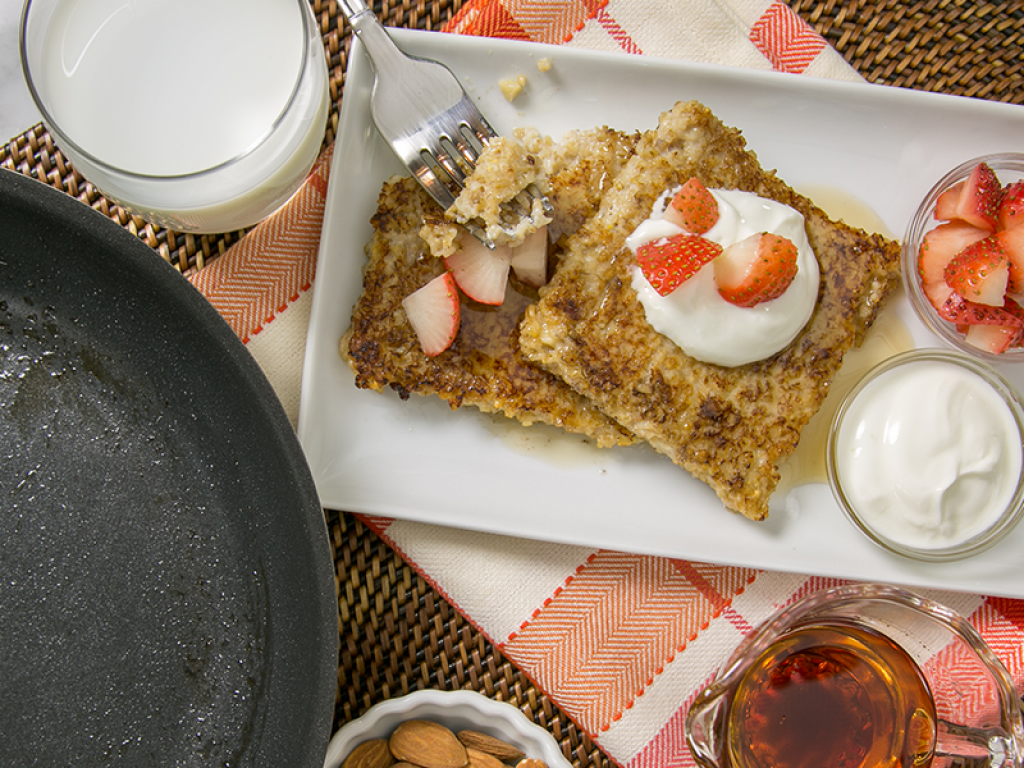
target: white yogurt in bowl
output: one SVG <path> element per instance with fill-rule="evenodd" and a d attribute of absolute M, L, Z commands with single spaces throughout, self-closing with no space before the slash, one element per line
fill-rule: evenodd
<path fill-rule="evenodd" d="M 965 557 L 987 548 L 1010 531 L 1020 518 L 1024 499 L 1024 412 L 1013 389 L 994 369 L 958 353 L 939 350 L 916 350 L 896 356 L 870 371 L 849 393 L 835 414 L 825 459 L 834 494 L 847 515 L 869 537 L 890 551 L 924 560 L 946 560 Z"/>

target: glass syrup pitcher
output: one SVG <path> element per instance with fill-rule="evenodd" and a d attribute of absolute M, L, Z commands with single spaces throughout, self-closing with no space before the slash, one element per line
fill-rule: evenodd
<path fill-rule="evenodd" d="M 1024 767 L 1024 727 L 1017 691 L 1006 669 L 967 620 L 946 607 L 899 589 L 878 585 L 852 585 L 813 593 L 778 612 L 743 642 L 690 707 L 685 723 L 687 742 L 697 763 L 705 768 L 1016 768 Z"/>

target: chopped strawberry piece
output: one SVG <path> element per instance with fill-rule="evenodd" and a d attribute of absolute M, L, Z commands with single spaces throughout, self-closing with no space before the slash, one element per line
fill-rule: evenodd
<path fill-rule="evenodd" d="M 1024 225 L 1024 181 L 1019 181 L 1008 184 L 1004 189 L 998 216 L 999 226 L 1004 229 L 1009 229 Z"/>
<path fill-rule="evenodd" d="M 548 244 L 547 227 L 545 226 L 527 236 L 523 243 L 512 249 L 510 265 L 517 278 L 530 287 L 538 288 L 546 284 L 548 276 L 547 271 L 548 260 L 547 248 Z"/>
<path fill-rule="evenodd" d="M 947 264 L 945 270 L 945 281 L 957 293 L 972 302 L 999 307 L 1003 305 L 1009 279 L 1009 260 L 998 238 L 994 236 L 970 244 Z"/>
<path fill-rule="evenodd" d="M 951 296 L 957 296 L 943 278 L 942 280 L 933 282 L 922 283 L 922 288 L 930 304 L 937 310 L 939 310 L 941 315 L 944 307 Z"/>
<path fill-rule="evenodd" d="M 987 352 L 994 354 L 1001 354 L 1011 347 L 1019 344 L 1022 329 L 1018 326 L 986 325 L 972 325 L 965 334 L 965 341 L 970 345 Z"/>
<path fill-rule="evenodd" d="M 1000 231 L 995 234 L 1003 248 L 1009 260 L 1009 282 L 1007 292 L 1014 294 L 1024 294 L 1024 226 L 1018 226 L 1013 228 Z"/>
<path fill-rule="evenodd" d="M 759 233 L 726 248 L 714 264 L 714 278 L 719 292 L 726 301 L 741 307 L 750 307 L 778 297 L 788 288 L 797 273 L 797 248 L 789 239 L 769 233 Z"/>
<path fill-rule="evenodd" d="M 663 217 L 679 226 L 688 232 L 695 234 L 703 234 L 713 227 L 719 218 L 718 203 L 714 197 L 701 181 L 694 177 L 689 179 L 674 196 Z"/>
<path fill-rule="evenodd" d="M 437 356 L 447 349 L 454 340 L 458 332 L 461 316 L 458 295 L 454 279 L 450 273 L 444 272 L 402 300 L 402 305 L 424 352 L 429 357 Z"/>
<path fill-rule="evenodd" d="M 498 246 L 493 250 L 489 249 L 474 237 L 464 235 L 459 238 L 457 251 L 445 258 L 445 264 L 452 273 L 459 288 L 470 298 L 483 304 L 500 306 L 504 300 L 513 250 L 506 246 Z"/>
<path fill-rule="evenodd" d="M 695 274 L 706 264 L 714 259 L 722 252 L 722 246 L 698 235 L 682 234 L 649 242 L 639 247 L 637 251 L 637 259 L 642 273 L 655 290 L 662 296 L 666 296 Z"/>
<path fill-rule="evenodd" d="M 918 272 L 924 284 L 944 281 L 944 274 L 947 264 L 966 247 L 990 235 L 988 231 L 958 221 L 954 221 L 939 225 L 925 234 L 920 250 Z"/>
<path fill-rule="evenodd" d="M 999 209 L 1002 198 L 1002 190 L 1001 185 L 994 171 L 985 163 L 980 163 L 974 168 L 966 181 L 955 209 L 954 217 L 979 228 L 994 230 L 998 224 Z"/>
<path fill-rule="evenodd" d="M 1008 297 L 1001 306 L 986 305 L 969 301 L 955 293 L 950 293 L 947 299 L 938 310 L 940 317 L 959 326 L 988 325 L 994 325 L 1015 326 L 1024 329 L 1024 308 Z"/>
<path fill-rule="evenodd" d="M 957 183 L 939 195 L 936 202 L 934 213 L 934 219 L 942 221 L 948 221 L 956 217 L 956 208 L 961 196 L 966 183 L 965 180 Z"/>

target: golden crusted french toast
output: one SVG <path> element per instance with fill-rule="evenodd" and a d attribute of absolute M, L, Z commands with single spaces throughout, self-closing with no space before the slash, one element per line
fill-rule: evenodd
<path fill-rule="evenodd" d="M 860 343 L 880 308 L 899 282 L 899 244 L 828 219 L 824 212 L 759 164 L 738 131 L 724 126 L 705 105 L 682 102 L 661 117 L 657 129 L 643 135 L 632 157 L 602 199 L 599 209 L 569 238 L 551 282 L 540 290 L 540 301 L 527 307 L 520 327 L 519 346 L 525 357 L 554 374 L 628 430 L 714 489 L 726 507 L 755 520 L 766 518 L 771 494 L 779 482 L 778 463 L 794 451 L 803 428 L 821 405 L 847 351 Z M 695 360 L 650 326 L 629 276 L 636 260 L 625 239 L 650 213 L 659 194 L 696 176 L 708 188 L 745 190 L 790 206 L 804 215 L 808 239 L 818 259 L 821 279 L 817 303 L 810 321 L 788 347 L 764 360 L 730 368 Z"/>
<path fill-rule="evenodd" d="M 351 326 L 341 339 L 340 352 L 355 374 L 357 387 L 396 391 L 403 399 L 412 394 L 439 396 L 455 408 L 467 405 L 514 418 L 525 424 L 545 423 L 592 438 L 599 446 L 626 445 L 636 441 L 629 431 L 551 373 L 523 359 L 517 346 L 518 324 L 527 305 L 536 299 L 536 291 L 508 289 L 501 307 L 482 306 L 463 298 L 459 330 L 450 347 L 437 356 L 426 356 L 402 305 L 403 299 L 445 271 L 443 256 L 457 234 L 453 225 L 413 179 L 395 177 L 384 184 L 372 222 L 373 236 L 368 246 L 362 294 L 354 308 Z M 638 137 L 604 129 L 575 132 L 557 145 L 537 135 L 526 136 L 516 151 L 529 146 L 530 165 L 543 173 L 541 178 L 532 173 L 529 181 L 541 184 L 553 203 L 552 226 L 558 234 L 572 231 L 591 214 L 631 153 Z"/>

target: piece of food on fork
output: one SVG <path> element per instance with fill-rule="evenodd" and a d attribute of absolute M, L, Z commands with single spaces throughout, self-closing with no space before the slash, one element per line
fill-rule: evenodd
<path fill-rule="evenodd" d="M 341 11 L 370 58 L 374 71 L 374 81 L 370 101 L 371 116 L 378 131 L 398 158 L 433 200 L 444 210 L 449 209 L 462 191 L 467 177 L 474 172 L 481 151 L 499 137 L 451 70 L 439 61 L 406 55 L 394 42 L 373 11 L 364 0 L 341 0 Z M 502 200 L 502 221 L 491 229 L 470 218 L 463 221 L 463 226 L 491 249 L 495 243 L 491 236 L 522 238 L 516 233 L 523 227 L 539 227 L 545 223 L 550 204 L 535 186 L 529 185 L 514 199 Z"/>

